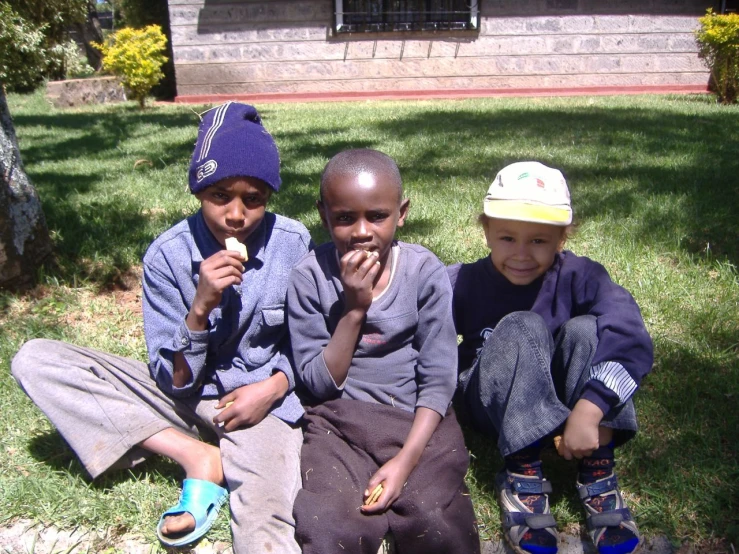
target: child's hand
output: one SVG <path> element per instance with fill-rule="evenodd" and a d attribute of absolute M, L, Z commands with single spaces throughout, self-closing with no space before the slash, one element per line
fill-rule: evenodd
<path fill-rule="evenodd" d="M 226 250 L 221 250 L 202 262 L 200 266 L 198 285 L 191 309 L 191 313 L 197 318 L 198 322 L 203 323 L 203 319 L 207 320 L 208 315 L 220 303 L 223 291 L 231 285 L 239 285 L 242 280 L 243 265 L 241 256 L 237 252 Z"/>
<path fill-rule="evenodd" d="M 587 400 L 581 399 L 576 404 L 566 422 L 561 444 L 559 449 L 560 453 L 565 459 L 570 460 L 574 457 L 578 459 L 589 455 L 599 447 L 599 426 L 604 414 L 596 405 Z"/>
<path fill-rule="evenodd" d="M 382 466 L 370 479 L 364 495 L 365 503 L 369 497 L 378 485 L 382 484 L 382 491 L 376 502 L 361 507 L 362 513 L 371 514 L 382 512 L 389 508 L 400 495 L 405 484 L 413 468 L 405 459 L 399 456 L 395 456 Z"/>
<path fill-rule="evenodd" d="M 269 378 L 260 382 L 240 387 L 222 397 L 215 408 L 223 410 L 213 418 L 213 423 L 224 428 L 227 433 L 245 426 L 252 426 L 262 421 L 269 413 L 274 403 L 283 397 L 287 391 L 288 385 L 286 376 L 282 372 L 278 372 Z"/>
<path fill-rule="evenodd" d="M 341 281 L 344 287 L 346 311 L 357 310 L 367 311 L 372 303 L 372 292 L 375 279 L 380 269 L 377 253 L 360 250 L 353 250 L 346 253 L 340 260 Z"/>

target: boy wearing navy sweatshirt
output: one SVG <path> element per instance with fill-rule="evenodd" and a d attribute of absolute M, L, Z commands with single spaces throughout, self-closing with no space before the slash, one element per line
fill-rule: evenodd
<path fill-rule="evenodd" d="M 561 172 L 536 162 L 518 162 L 501 169 L 488 191 L 480 219 L 491 254 L 473 263 L 452 265 L 448 269 L 454 292 L 453 310 L 457 333 L 463 337 L 459 347 L 460 387 L 466 409 L 475 428 L 495 437 L 506 466 L 496 480 L 506 538 L 517 553 L 552 554 L 557 552 L 556 524 L 549 510 L 550 483 L 542 476 L 540 453 L 559 434 L 558 452 L 567 459 L 579 459 L 578 490 L 586 513 L 588 530 L 600 554 L 625 554 L 637 550 L 641 538 L 618 487 L 614 468 L 614 448 L 634 436 L 637 426 L 632 397 L 653 363 L 652 343 L 635 300 L 626 290 L 613 282 L 602 265 L 563 249 L 572 218 L 569 190 Z"/>

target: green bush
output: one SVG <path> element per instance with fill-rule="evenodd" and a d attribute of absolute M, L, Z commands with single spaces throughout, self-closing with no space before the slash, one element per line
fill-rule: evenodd
<path fill-rule="evenodd" d="M 65 43 L 56 46 L 54 50 L 64 59 L 65 78 L 82 78 L 92 76 L 95 72 L 94 68 L 89 65 L 86 55 L 82 52 L 80 48 L 72 39 Z"/>
<path fill-rule="evenodd" d="M 50 64 L 50 57 L 45 45 L 44 26 L 35 26 L 23 18 L 8 5 L 4 2 L 0 2 L 0 62 L 0 81 L 9 92 L 30 92 L 39 86 L 43 80 L 46 71 Z"/>
<path fill-rule="evenodd" d="M 9 92 L 30 92 L 39 86 L 45 78 L 58 79 L 71 75 L 78 76 L 89 74 L 89 69 L 82 58 L 74 51 L 78 49 L 68 37 L 68 29 L 70 25 L 84 20 L 87 0 L 24 0 L 23 2 L 0 0 L 0 81 Z"/>
<path fill-rule="evenodd" d="M 139 28 L 149 25 L 159 25 L 171 43 L 171 37 L 168 4 L 167 0 L 115 0 L 116 15 L 122 19 L 122 24 L 117 24 L 118 27 L 130 27 Z M 170 99 L 176 95 L 175 73 L 171 46 L 168 43 L 166 55 L 170 58 L 162 67 L 164 77 L 161 82 L 152 89 L 151 94 L 156 97 Z"/>
<path fill-rule="evenodd" d="M 87 12 L 88 0 L 0 0 L 0 4 L 11 5 L 15 15 L 16 26 L 19 22 L 26 27 L 41 32 L 43 36 L 41 44 L 36 42 L 37 50 L 42 50 L 42 55 L 41 65 L 28 65 L 26 71 L 34 71 L 39 73 L 45 78 L 55 80 L 65 78 L 65 65 L 64 54 L 62 45 L 69 39 L 69 30 L 72 25 L 85 21 Z M 0 50 L 0 57 L 4 54 L 4 50 Z M 23 41 L 18 44 L 25 48 Z M 33 60 L 35 64 L 39 60 Z"/>
<path fill-rule="evenodd" d="M 710 69 L 716 93 L 720 102 L 727 104 L 736 102 L 739 94 L 739 14 L 734 13 L 722 15 L 714 13 L 712 9 L 708 9 L 706 15 L 698 19 L 702 26 L 694 32 L 700 48 L 699 55 Z"/>
<path fill-rule="evenodd" d="M 150 25 L 141 29 L 124 28 L 109 36 L 103 44 L 93 44 L 103 52 L 103 69 L 120 77 L 131 98 L 137 100 L 142 109 L 145 105 L 145 100 L 152 87 L 158 83 L 164 75 L 161 69 L 162 65 L 167 61 L 164 51 L 166 47 L 166 38 L 158 25 Z"/>

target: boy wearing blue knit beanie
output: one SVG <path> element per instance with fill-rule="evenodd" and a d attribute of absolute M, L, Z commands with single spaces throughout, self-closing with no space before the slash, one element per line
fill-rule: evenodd
<path fill-rule="evenodd" d="M 11 371 L 19 384 L 55 425 L 93 478 L 109 469 L 131 467 L 151 453 L 164 455 L 181 465 L 186 475 L 179 503 L 162 515 L 156 533 L 164 546 L 184 546 L 196 542 L 208 532 L 226 499 L 230 501 L 234 553 L 301 552 L 294 539 L 292 504 L 300 485 L 299 462 L 302 434 L 297 422 L 304 412 L 296 396 L 284 310 L 288 276 L 294 264 L 312 247 L 309 233 L 301 223 L 265 211 L 269 197 L 281 187 L 278 149 L 253 106 L 230 102 L 208 111 L 202 119 L 189 173 L 189 188 L 202 204 L 199 211 L 157 237 L 144 255 L 143 300 L 144 327 L 149 364 L 55 341 L 36 339 L 25 344 L 14 358 Z"/>

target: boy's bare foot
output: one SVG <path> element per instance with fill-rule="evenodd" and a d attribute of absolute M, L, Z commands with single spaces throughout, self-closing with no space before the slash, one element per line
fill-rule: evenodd
<path fill-rule="evenodd" d="M 219 448 L 203 442 L 197 442 L 198 446 L 192 450 L 192 456 L 188 455 L 188 460 L 182 464 L 188 478 L 206 480 L 223 486 L 224 480 Z M 165 517 L 161 529 L 162 535 L 170 536 L 189 533 L 194 530 L 196 524 L 192 515 L 188 513 Z"/>

